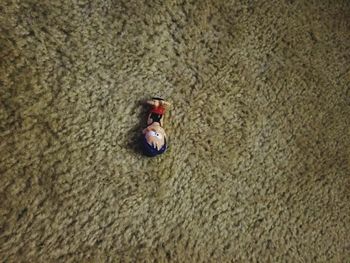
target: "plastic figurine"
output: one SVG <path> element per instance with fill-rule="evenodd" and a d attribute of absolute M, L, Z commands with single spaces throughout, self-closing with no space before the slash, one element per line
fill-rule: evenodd
<path fill-rule="evenodd" d="M 166 108 L 170 106 L 170 103 L 161 98 L 152 98 L 152 100 L 147 100 L 147 104 L 151 106 L 147 121 L 147 127 L 143 131 L 143 145 L 144 153 L 149 156 L 156 156 L 160 154 L 164 153 L 167 148 L 166 134 L 163 128 L 163 116 Z"/>

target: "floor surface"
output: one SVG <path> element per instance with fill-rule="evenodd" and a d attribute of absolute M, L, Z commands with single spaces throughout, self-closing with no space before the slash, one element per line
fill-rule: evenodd
<path fill-rule="evenodd" d="M 264 1 L 244 0 L 163 1 L 79 0 L 72 1 L 44 0 L 3 0 L 0 4 L 0 175 L 0 262 L 350 262 L 350 2 L 346 0 L 306 0 Z M 173 105 L 166 115 L 165 129 L 169 135 L 169 149 L 164 155 L 153 159 L 142 156 L 138 142 L 139 134 L 145 126 L 146 109 L 141 102 L 155 95 L 167 98 Z"/>

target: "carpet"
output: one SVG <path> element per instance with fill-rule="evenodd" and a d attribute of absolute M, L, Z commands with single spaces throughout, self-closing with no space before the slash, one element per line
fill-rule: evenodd
<path fill-rule="evenodd" d="M 157 1 L 85 0 L 66 1 L 4 0 L 0 2 L 0 51 L 1 57 L 0 88 L 0 254 L 1 262 L 350 262 L 350 2 L 346 0 L 225 1 L 221 0 L 190 1 L 174 0 Z M 160 96 L 173 102 L 165 117 L 165 129 L 169 137 L 169 151 L 156 158 L 144 157 L 140 151 L 139 137 L 146 123 L 147 110 L 142 103 L 153 96 Z"/>

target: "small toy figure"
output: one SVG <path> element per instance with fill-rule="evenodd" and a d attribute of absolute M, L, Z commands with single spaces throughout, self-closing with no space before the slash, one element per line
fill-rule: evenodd
<path fill-rule="evenodd" d="M 149 114 L 147 122 L 147 127 L 143 131 L 143 147 L 145 154 L 152 157 L 160 154 L 164 153 L 167 147 L 166 134 L 163 128 L 163 115 L 167 107 L 170 106 L 170 103 L 160 98 L 151 98 L 153 99 L 146 102 L 152 107 Z"/>

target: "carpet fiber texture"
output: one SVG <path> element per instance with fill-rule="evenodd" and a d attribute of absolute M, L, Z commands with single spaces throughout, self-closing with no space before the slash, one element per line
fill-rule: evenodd
<path fill-rule="evenodd" d="M 0 51 L 1 57 L 0 88 L 0 258 L 1 262 L 350 262 L 350 2 L 346 0 L 314 0 L 256 1 L 252 0 L 154 1 L 85 0 L 69 1 L 47 0 L 2 0 L 0 4 Z M 141 102 L 155 95 L 169 99 L 173 105 L 166 115 L 165 128 L 169 137 L 169 150 L 158 158 L 147 158 L 140 153 L 139 136 L 145 126 L 147 110 Z"/>

